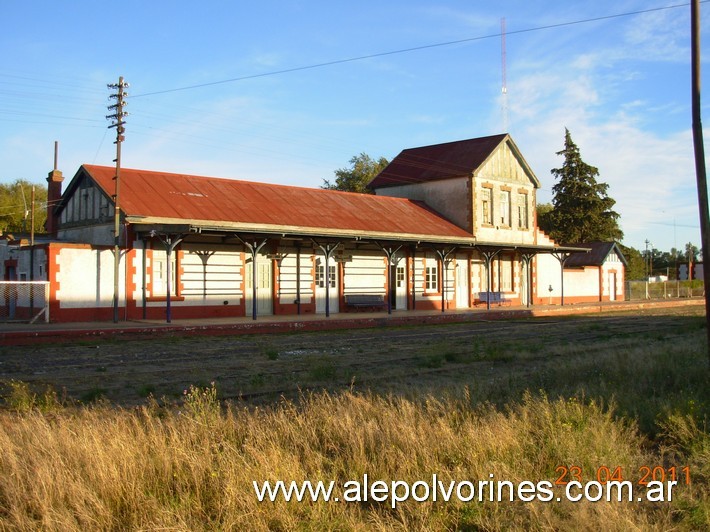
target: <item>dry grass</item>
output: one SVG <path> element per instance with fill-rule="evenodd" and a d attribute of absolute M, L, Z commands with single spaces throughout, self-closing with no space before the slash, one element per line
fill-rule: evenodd
<path fill-rule="evenodd" d="M 6 524 L 21 528 L 70 529 L 168 528 L 187 529 L 213 528 L 293 529 L 305 521 L 315 528 L 357 528 L 374 525 L 384 528 L 441 528 L 467 524 L 496 529 L 510 523 L 524 524 L 534 516 L 540 523 L 575 521 L 592 508 L 499 505 L 489 508 L 470 506 L 442 509 L 430 504 L 410 504 L 393 513 L 386 504 L 372 507 L 341 504 L 258 503 L 252 489 L 252 480 L 356 479 L 367 473 L 371 478 L 413 480 L 428 477 L 432 472 L 457 479 L 486 479 L 491 472 L 505 479 L 533 479 L 542 474 L 553 475 L 555 466 L 593 457 L 607 463 L 638 467 L 646 461 L 634 430 L 615 426 L 610 417 L 597 409 L 561 402 L 533 401 L 506 414 L 494 411 L 476 413 L 433 401 L 421 406 L 404 400 L 390 400 L 346 394 L 338 397 L 324 395 L 309 397 L 301 407 L 285 404 L 273 410 L 253 412 L 228 410 L 225 414 L 206 399 L 196 408 L 160 417 L 148 407 L 129 412 L 95 408 L 49 416 L 35 412 L 3 418 L 2 497 Z M 624 519 L 639 526 L 648 524 L 649 516 L 630 511 Z M 564 427 L 582 425 L 586 428 L 573 430 Z"/>
<path fill-rule="evenodd" d="M 653 452 L 632 424 L 615 419 L 611 410 L 595 403 L 531 396 L 503 411 L 487 406 L 472 409 L 466 397 L 457 400 L 413 402 L 405 399 L 345 393 L 340 395 L 318 394 L 304 397 L 299 405 L 286 402 L 271 408 L 255 410 L 220 408 L 214 389 L 191 389 L 180 411 L 149 405 L 128 411 L 101 406 L 45 412 L 32 408 L 23 412 L 4 412 L 0 418 L 0 525 L 3 529 L 90 530 L 160 529 L 183 530 L 223 529 L 258 530 L 334 529 L 347 530 L 384 529 L 421 530 L 444 529 L 556 529 L 661 530 L 676 526 L 690 530 L 710 525 L 708 514 L 710 440 L 690 419 L 682 416 L 668 420 L 665 450 Z M 435 473 L 444 480 L 504 479 L 513 481 L 555 479 L 558 465 L 577 465 L 590 475 L 601 465 L 620 466 L 633 478 L 641 466 L 664 464 L 667 456 L 691 465 L 694 484 L 677 489 L 674 503 L 490 503 L 402 503 L 393 511 L 387 503 L 337 503 L 257 502 L 252 486 L 253 480 L 359 480 L 365 472 L 372 479 L 417 481 Z"/>

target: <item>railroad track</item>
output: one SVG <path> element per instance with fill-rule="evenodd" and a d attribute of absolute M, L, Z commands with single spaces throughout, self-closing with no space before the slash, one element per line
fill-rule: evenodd
<path fill-rule="evenodd" d="M 313 364 L 330 362 L 338 367 L 327 386 L 341 389 L 347 386 L 353 374 L 359 386 L 411 379 L 427 380 L 465 373 L 485 372 L 511 361 L 486 355 L 486 350 L 514 351 L 520 371 L 550 363 L 559 355 L 545 346 L 572 345 L 587 354 L 601 348 L 635 346 L 647 341 L 669 340 L 686 337 L 690 331 L 700 331 L 704 319 L 669 315 L 646 316 L 604 315 L 578 318 L 506 320 L 437 325 L 259 336 L 179 338 L 103 342 L 87 345 L 13 347 L 0 351 L 0 381 L 13 379 L 54 385 L 57 389 L 82 386 L 84 382 L 98 382 L 120 395 L 120 386 L 152 379 L 162 386 L 186 386 L 195 381 L 237 382 L 224 394 L 225 398 L 251 399 L 297 393 L 306 388 L 322 388 L 323 384 L 308 376 Z M 427 367 L 420 362 L 427 357 L 444 356 L 448 352 L 452 358 L 438 367 Z M 258 390 L 251 390 L 247 380 L 256 376 L 264 382 Z M 195 379 L 196 374 L 211 373 L 216 379 Z M 244 393 L 233 389 L 240 385 Z M 478 349 L 480 356 L 472 355 Z"/>

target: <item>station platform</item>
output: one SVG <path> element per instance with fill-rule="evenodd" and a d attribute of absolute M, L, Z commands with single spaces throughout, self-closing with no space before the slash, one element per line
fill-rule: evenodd
<path fill-rule="evenodd" d="M 432 324 L 531 318 L 553 316 L 641 311 L 645 309 L 654 309 L 689 306 L 704 306 L 704 298 L 673 299 L 573 304 L 566 305 L 504 306 L 492 305 L 489 310 L 484 307 L 441 311 L 434 310 L 420 311 L 415 310 L 395 311 L 334 313 L 327 317 L 323 314 L 259 316 L 255 321 L 252 317 L 191 319 L 173 319 L 170 324 L 159 320 L 140 320 L 112 322 L 37 323 L 0 323 L 0 346 L 52 343 L 65 343 L 100 338 L 127 339 L 149 339 L 156 336 L 203 336 L 288 333 L 307 331 L 424 325 Z"/>

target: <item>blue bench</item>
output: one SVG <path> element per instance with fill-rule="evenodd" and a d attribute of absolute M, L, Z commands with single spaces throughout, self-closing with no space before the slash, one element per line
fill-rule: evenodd
<path fill-rule="evenodd" d="M 497 304 L 498 306 L 505 305 L 510 305 L 511 301 L 502 296 L 501 292 L 479 292 L 474 300 L 474 306 L 477 306 L 481 304 L 485 304 L 490 302 L 490 304 Z"/>

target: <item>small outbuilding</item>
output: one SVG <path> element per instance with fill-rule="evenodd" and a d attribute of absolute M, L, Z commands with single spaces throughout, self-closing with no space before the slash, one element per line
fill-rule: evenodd
<path fill-rule="evenodd" d="M 624 299 L 625 273 L 627 262 L 618 244 L 614 242 L 590 242 L 582 245 L 590 251 L 583 253 L 573 253 L 564 262 L 565 285 L 573 288 L 573 292 L 564 298 L 571 303 L 601 301 L 615 301 Z"/>

